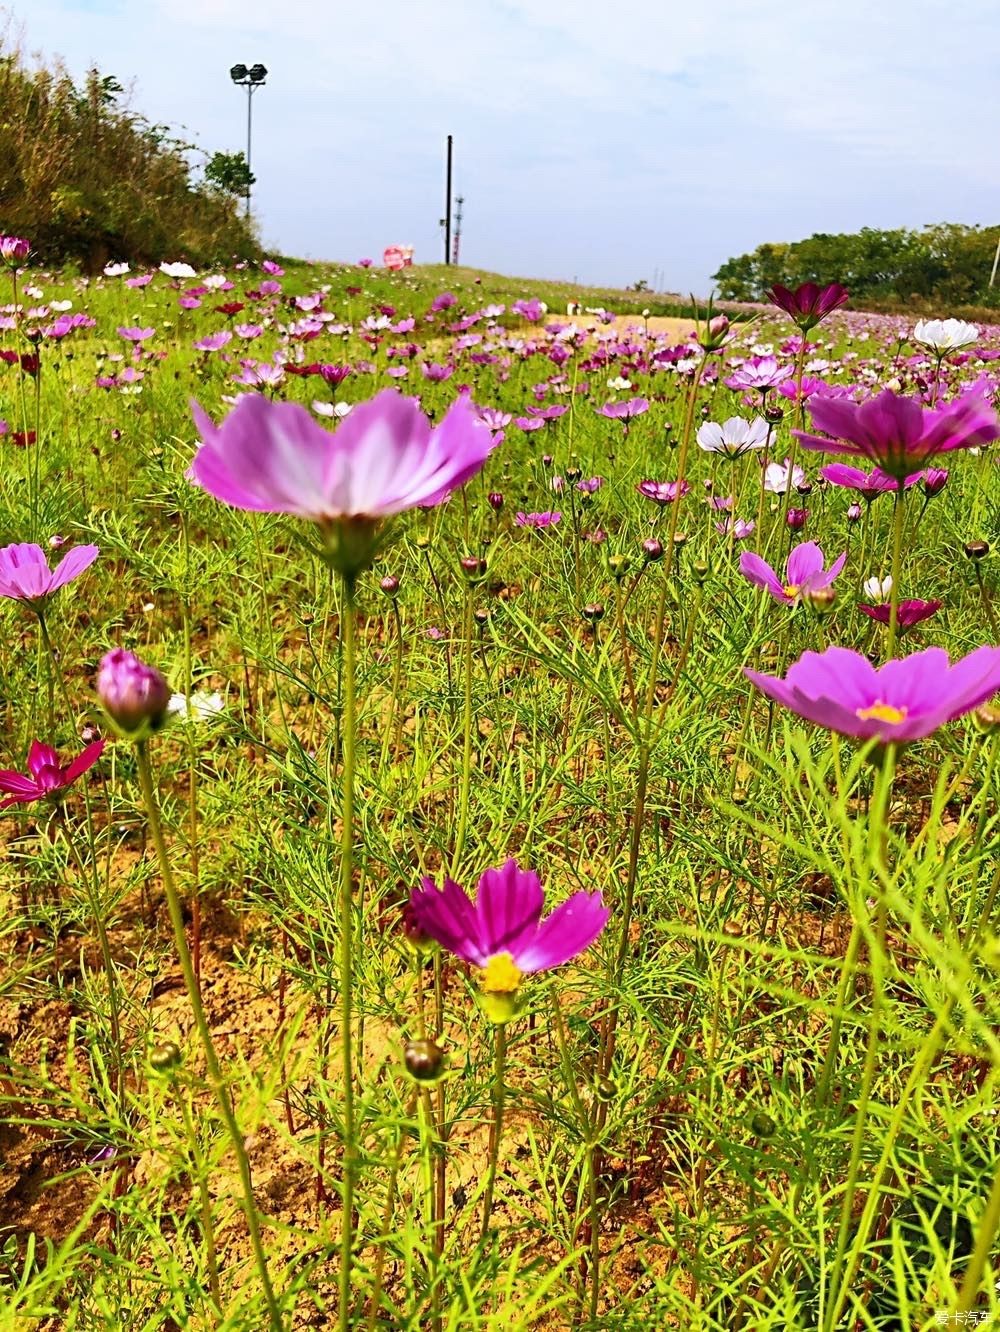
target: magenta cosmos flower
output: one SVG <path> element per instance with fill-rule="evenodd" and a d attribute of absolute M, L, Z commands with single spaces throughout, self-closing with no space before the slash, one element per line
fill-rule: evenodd
<path fill-rule="evenodd" d="M 105 741 L 99 740 L 89 745 L 67 765 L 60 765 L 56 750 L 34 739 L 30 747 L 27 760 L 27 775 L 11 770 L 0 770 L 0 791 L 6 793 L 6 798 L 0 801 L 0 811 L 16 804 L 25 804 L 51 796 L 67 788 L 96 763 L 104 749 Z"/>
<path fill-rule="evenodd" d="M 942 607 L 943 601 L 936 599 L 927 600 L 913 599 L 899 601 L 897 609 L 897 623 L 901 631 L 912 627 L 933 616 Z M 876 605 L 859 604 L 858 609 L 865 615 L 879 623 L 889 625 L 891 616 L 891 603 L 881 603 Z"/>
<path fill-rule="evenodd" d="M 333 433 L 318 425 L 303 406 L 252 395 L 242 399 L 218 428 L 195 402 L 192 411 L 203 440 L 187 476 L 219 500 L 240 509 L 293 515 L 314 522 L 323 529 L 327 558 L 343 575 L 352 577 L 371 562 L 376 548 L 375 533 L 382 520 L 413 507 L 435 506 L 482 468 L 495 440 L 467 394 L 456 399 L 438 426 L 432 427 L 417 401 L 389 388 L 355 406 Z"/>
<path fill-rule="evenodd" d="M 793 606 L 813 592 L 830 586 L 842 570 L 846 559 L 846 552 L 842 553 L 828 570 L 824 570 L 824 553 L 817 543 L 809 542 L 794 547 L 788 557 L 786 568 L 786 582 L 782 582 L 770 565 L 755 553 L 746 550 L 740 554 L 739 571 L 753 583 L 767 590 L 773 598 L 786 605 Z"/>
<path fill-rule="evenodd" d="M 900 487 L 900 482 L 896 477 L 890 476 L 877 467 L 870 473 L 847 465 L 834 463 L 824 466 L 820 472 L 821 477 L 833 485 L 857 491 L 866 502 L 870 503 L 881 494 L 897 491 Z M 922 478 L 923 472 L 917 472 L 902 479 L 902 488 L 909 488 Z"/>
<path fill-rule="evenodd" d="M 991 406 L 979 394 L 967 394 L 937 409 L 925 409 L 918 398 L 905 398 L 887 389 L 874 398 L 860 404 L 828 397 L 813 397 L 807 405 L 815 429 L 825 432 L 828 438 L 801 431 L 792 431 L 807 450 L 870 458 L 888 475 L 902 480 L 940 453 L 987 444 L 1000 436 L 1000 422 Z"/>
<path fill-rule="evenodd" d="M 485 871 L 479 881 L 474 905 L 461 887 L 447 876 L 440 890 L 429 877 L 409 896 L 412 916 L 419 929 L 461 959 L 480 969 L 479 983 L 484 996 L 497 1002 L 484 1008 L 493 1021 L 506 1021 L 515 1014 L 514 997 L 525 975 L 550 970 L 574 958 L 593 943 L 605 927 L 609 914 L 598 892 L 578 891 L 543 920 L 544 893 L 537 873 L 521 869 L 512 858 L 500 868 Z"/>
<path fill-rule="evenodd" d="M 807 651 L 789 670 L 785 679 L 763 675 L 746 668 L 744 673 L 768 697 L 818 725 L 847 736 L 902 744 L 929 736 L 943 724 L 974 710 L 1000 689 L 1000 648 L 984 646 L 951 665 L 946 650 L 935 646 L 875 668 L 862 653 L 834 646 L 819 654 Z"/>
<path fill-rule="evenodd" d="M 776 282 L 766 293 L 771 302 L 788 314 L 803 332 L 808 331 L 835 310 L 845 304 L 849 297 L 848 289 L 836 282 L 821 286 L 812 282 L 806 282 L 797 287 L 794 291 Z"/>
<path fill-rule="evenodd" d="M 100 552 L 96 545 L 77 546 L 66 554 L 54 570 L 50 570 L 45 551 L 36 544 L 20 543 L 0 549 L 0 596 L 21 601 L 37 610 L 46 598 L 82 574 L 97 558 Z"/>

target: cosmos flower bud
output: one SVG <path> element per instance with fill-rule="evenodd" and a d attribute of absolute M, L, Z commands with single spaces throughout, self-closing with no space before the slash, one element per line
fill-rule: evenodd
<path fill-rule="evenodd" d="M 862 511 L 860 503 L 854 502 L 848 508 L 846 514 L 847 521 L 853 523 L 859 521 L 862 517 Z"/>
<path fill-rule="evenodd" d="M 658 561 L 663 557 L 664 551 L 662 543 L 656 538 L 648 538 L 642 542 L 642 546 L 644 559 L 647 563 Z"/>
<path fill-rule="evenodd" d="M 759 1111 L 752 1116 L 750 1123 L 751 1132 L 758 1138 L 767 1139 L 773 1136 L 777 1127 L 772 1117 L 763 1112 Z"/>
<path fill-rule="evenodd" d="M 162 1074 L 172 1073 L 180 1067 L 183 1061 L 182 1053 L 176 1042 L 168 1041 L 153 1047 L 149 1053 L 149 1064 L 152 1071 Z"/>
<path fill-rule="evenodd" d="M 808 516 L 808 510 L 803 508 L 789 508 L 787 515 L 787 525 L 792 531 L 802 530 L 805 526 Z"/>
<path fill-rule="evenodd" d="M 137 742 L 145 739 L 161 729 L 167 720 L 171 691 L 165 679 L 156 669 L 145 664 L 134 654 L 122 648 L 115 648 L 102 659 L 97 678 L 97 691 L 102 704 L 115 728 L 122 737 Z"/>
<path fill-rule="evenodd" d="M 780 406 L 775 403 L 767 404 L 763 409 L 763 414 L 764 418 L 768 423 L 773 425 L 778 424 L 782 421 L 784 415 L 783 410 Z"/>
<path fill-rule="evenodd" d="M 984 734 L 995 734 L 1000 728 L 1000 708 L 990 704 L 984 704 L 973 712 L 972 721 L 977 730 Z"/>
<path fill-rule="evenodd" d="M 489 621 L 489 611 L 481 607 L 475 610 L 473 614 L 473 618 L 477 625 L 481 630 Z"/>
<path fill-rule="evenodd" d="M 815 589 L 805 594 L 803 599 L 820 615 L 824 615 L 834 608 L 836 593 L 832 587 L 828 586 Z"/>
<path fill-rule="evenodd" d="M 421 1083 L 433 1083 L 439 1080 L 443 1073 L 446 1060 L 445 1051 L 431 1039 L 416 1039 L 408 1041 L 404 1049 L 404 1061 L 407 1071 L 414 1080 Z"/>
<path fill-rule="evenodd" d="M 703 561 L 698 561 L 693 566 L 693 572 L 695 579 L 699 586 L 703 585 L 709 574 L 710 570 L 708 564 Z"/>
<path fill-rule="evenodd" d="M 617 1094 L 618 1090 L 617 1084 L 609 1077 L 603 1076 L 597 1079 L 594 1089 L 594 1095 L 596 1100 L 602 1104 L 606 1104 L 612 1101 Z"/>
<path fill-rule="evenodd" d="M 866 596 L 873 600 L 884 600 L 889 597 L 893 586 L 893 580 L 890 575 L 882 579 L 874 576 L 865 580 L 863 584 L 863 590 Z"/>
<path fill-rule="evenodd" d="M 581 614 L 584 619 L 591 624 L 595 624 L 604 618 L 605 612 L 605 607 L 599 603 L 590 603 L 581 608 Z"/>
<path fill-rule="evenodd" d="M 984 541 L 973 541 L 965 544 L 964 551 L 966 557 L 976 562 L 980 561 L 988 555 L 990 550 L 989 542 Z"/>
<path fill-rule="evenodd" d="M 499 512 L 502 508 L 504 503 L 504 497 L 502 493 L 498 492 L 490 492 L 487 497 L 489 505 L 495 512 Z"/>
<path fill-rule="evenodd" d="M 385 595 L 391 598 L 395 598 L 398 593 L 400 584 L 398 577 L 391 575 L 387 575 L 380 580 L 380 588 Z"/>
<path fill-rule="evenodd" d="M 467 579 L 471 582 L 478 582 L 487 574 L 487 560 L 473 556 L 465 556 L 460 561 L 460 566 Z"/>
<path fill-rule="evenodd" d="M 629 560 L 624 554 L 615 554 L 608 557 L 608 566 L 611 573 L 615 579 L 620 581 L 627 574 L 629 566 Z"/>

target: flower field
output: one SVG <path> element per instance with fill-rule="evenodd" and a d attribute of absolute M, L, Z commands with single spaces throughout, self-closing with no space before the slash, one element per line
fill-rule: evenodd
<path fill-rule="evenodd" d="M 854 312 L 841 285 L 774 288 L 769 306 L 696 309 L 690 337 L 662 318 L 678 308 L 452 269 L 263 262 L 198 273 L 182 261 L 144 272 L 114 263 L 92 280 L 39 269 L 27 240 L 0 238 L 0 598 L 3 602 L 0 929 L 0 1329 L 486 1329 L 908 1329 L 1000 1323 L 1000 1153 L 998 1149 L 1000 628 L 996 619 L 1000 328 Z"/>

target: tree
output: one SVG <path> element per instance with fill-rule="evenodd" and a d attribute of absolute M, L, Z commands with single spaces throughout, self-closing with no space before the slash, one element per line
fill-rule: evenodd
<path fill-rule="evenodd" d="M 251 171 L 243 152 L 229 153 L 218 151 L 211 156 L 204 169 L 205 181 L 214 189 L 221 193 L 239 198 L 245 197 L 250 189 L 256 182 L 256 178 Z"/>

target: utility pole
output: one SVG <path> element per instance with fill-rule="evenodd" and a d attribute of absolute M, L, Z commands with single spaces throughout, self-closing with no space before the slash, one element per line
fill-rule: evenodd
<path fill-rule="evenodd" d="M 254 91 L 265 84 L 268 71 L 262 64 L 258 63 L 249 68 L 243 64 L 234 65 L 229 72 L 234 85 L 246 88 L 248 97 L 247 106 L 247 149 L 246 153 L 247 173 L 245 212 L 249 220 L 251 209 L 251 190 L 252 100 Z"/>
<path fill-rule="evenodd" d="M 444 223 L 445 230 L 444 251 L 444 261 L 447 266 L 451 263 L 451 215 L 452 193 L 453 145 L 453 136 L 448 133 L 446 152 L 446 209 Z"/>
<path fill-rule="evenodd" d="M 452 254 L 452 263 L 457 266 L 459 262 L 464 196 L 458 195 L 455 200 L 456 204 L 455 227 Z"/>

